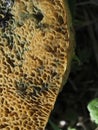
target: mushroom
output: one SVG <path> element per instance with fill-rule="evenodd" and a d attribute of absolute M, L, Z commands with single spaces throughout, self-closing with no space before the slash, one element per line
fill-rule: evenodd
<path fill-rule="evenodd" d="M 62 0 L 15 0 L 11 6 L 6 14 L 4 14 L 3 20 L 0 20 L 0 129 L 5 130 L 44 130 L 48 120 L 50 114 L 54 106 L 57 97 L 62 87 L 66 81 L 69 73 L 71 61 L 74 50 L 74 38 L 72 30 L 69 28 L 72 28 L 70 14 L 68 10 L 67 3 Z M 6 26 L 1 26 L 1 25 L 6 23 Z M 3 15 L 1 10 L 0 15 Z M 10 17 L 6 16 L 9 14 Z"/>

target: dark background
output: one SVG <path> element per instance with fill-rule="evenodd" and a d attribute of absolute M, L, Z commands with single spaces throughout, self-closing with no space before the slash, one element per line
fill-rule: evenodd
<path fill-rule="evenodd" d="M 69 0 L 69 4 L 73 19 L 73 24 L 75 32 L 76 46 L 75 53 L 75 57 L 73 58 L 71 70 L 67 83 L 64 87 L 62 92 L 60 93 L 56 102 L 55 107 L 51 114 L 49 121 L 47 125 L 46 130 L 95 130 L 97 126 L 91 121 L 88 110 L 87 111 L 87 106 L 90 101 L 95 98 L 98 97 L 98 50 L 98 0 Z M 59 123 L 59 122 L 63 120 L 66 122 L 66 123 L 64 127 L 58 129 Z M 73 128 L 75 129 L 69 129 L 69 127 Z M 53 127 L 54 124 L 54 129 Z"/>

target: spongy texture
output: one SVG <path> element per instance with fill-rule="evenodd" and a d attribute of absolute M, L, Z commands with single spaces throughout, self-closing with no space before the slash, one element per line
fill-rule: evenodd
<path fill-rule="evenodd" d="M 3 130 L 44 130 L 49 117 L 50 113 L 53 108 L 55 101 L 61 87 L 64 75 L 65 74 L 67 78 L 67 71 L 71 58 L 73 48 L 73 44 L 70 41 L 70 34 L 68 30 L 68 26 L 66 13 L 66 9 L 64 6 L 63 0 L 16 0 L 13 2 L 9 1 L 6 6 L 7 11 L 3 12 L 3 14 L 1 10 L 0 18 L 2 15 L 2 19 L 0 22 L 0 129 Z M 4 4 L 1 0 L 0 7 Z M 5 13 L 9 13 L 9 18 Z"/>

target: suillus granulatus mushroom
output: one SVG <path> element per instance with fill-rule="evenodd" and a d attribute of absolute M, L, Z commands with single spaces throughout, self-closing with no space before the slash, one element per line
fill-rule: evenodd
<path fill-rule="evenodd" d="M 0 129 L 5 130 L 44 130 L 48 120 L 50 114 L 54 106 L 54 104 L 61 88 L 66 80 L 70 69 L 70 64 L 74 50 L 73 34 L 70 30 L 72 27 L 71 21 L 70 14 L 68 10 L 66 1 L 60 0 L 1 0 L 0 3 Z"/>

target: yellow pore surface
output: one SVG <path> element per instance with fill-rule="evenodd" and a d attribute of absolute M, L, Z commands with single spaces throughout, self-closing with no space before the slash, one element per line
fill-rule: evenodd
<path fill-rule="evenodd" d="M 44 130 L 50 113 L 53 108 L 55 101 L 60 89 L 62 82 L 64 74 L 68 66 L 69 59 L 68 58 L 71 53 L 71 46 L 69 40 L 70 35 L 69 34 L 67 26 L 66 13 L 64 5 L 63 0 L 15 0 L 13 5 L 11 8 L 11 13 L 14 18 L 8 21 L 8 26 L 3 31 L 0 27 L 0 129 L 3 130 Z"/>

